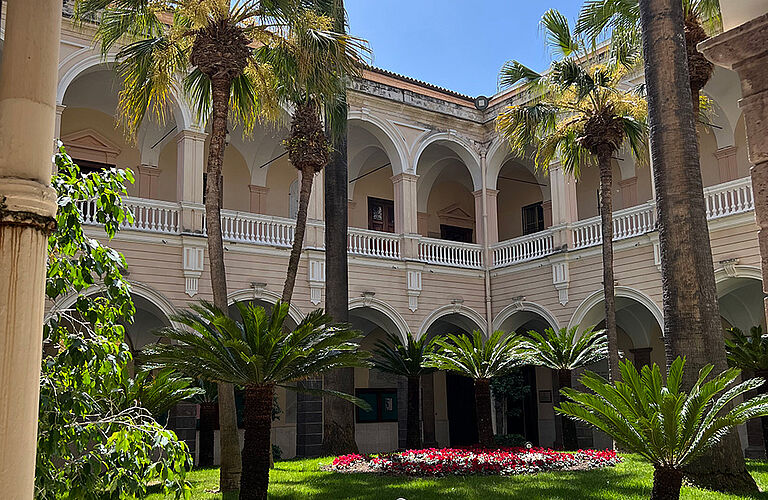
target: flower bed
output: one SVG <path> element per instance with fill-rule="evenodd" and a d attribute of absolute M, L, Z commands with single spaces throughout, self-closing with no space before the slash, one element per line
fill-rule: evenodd
<path fill-rule="evenodd" d="M 612 466 L 622 461 L 613 450 L 598 451 L 594 450 L 582 450 L 572 453 L 567 453 L 541 448 L 504 448 L 498 449 L 458 448 L 408 450 L 399 452 L 367 456 L 354 454 L 337 457 L 327 469 L 342 472 L 375 472 L 389 474 L 414 476 L 479 475 L 505 475 L 528 474 L 554 470 L 581 470 Z"/>

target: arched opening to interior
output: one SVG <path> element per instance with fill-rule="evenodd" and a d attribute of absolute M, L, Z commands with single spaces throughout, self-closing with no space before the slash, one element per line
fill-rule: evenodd
<path fill-rule="evenodd" d="M 348 222 L 351 227 L 387 232 L 395 232 L 395 198 L 392 177 L 395 171 L 392 158 L 388 152 L 392 147 L 382 143 L 381 135 L 385 132 L 373 128 L 372 124 L 358 120 L 350 120 L 348 136 L 348 197 L 349 203 Z"/>
<path fill-rule="evenodd" d="M 434 389 L 435 441 L 441 446 L 468 446 L 476 444 L 478 439 L 477 428 L 477 420 L 474 397 L 474 383 L 472 379 L 451 372 L 439 371 L 432 374 L 432 381 Z M 426 329 L 424 333 L 429 338 L 446 334 L 469 335 L 475 330 L 483 330 L 480 326 L 467 316 L 458 312 L 443 315 L 434 320 Z"/>
<path fill-rule="evenodd" d="M 510 239 L 544 230 L 552 225 L 552 213 L 551 194 L 548 177 L 536 173 L 526 160 L 514 159 L 509 158 L 505 161 L 498 175 L 496 185 L 497 192 L 498 228 L 498 237 L 499 241 Z"/>
<path fill-rule="evenodd" d="M 746 333 L 754 326 L 762 326 L 765 332 L 766 328 L 762 286 L 761 280 L 747 277 L 732 277 L 717 282 L 718 298 L 721 318 L 724 329 L 735 327 Z"/>
<path fill-rule="evenodd" d="M 437 141 L 428 145 L 419 157 L 417 165 L 417 173 L 419 177 L 417 185 L 417 204 L 418 232 L 423 236 L 467 243 L 475 243 L 483 236 L 477 234 L 476 218 L 478 214 L 479 198 L 473 177 L 466 159 L 469 153 L 460 154 L 462 146 L 448 141 Z"/>

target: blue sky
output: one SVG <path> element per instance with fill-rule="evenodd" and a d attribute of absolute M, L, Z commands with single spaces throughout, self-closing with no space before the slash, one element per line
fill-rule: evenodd
<path fill-rule="evenodd" d="M 472 96 L 491 95 L 496 92 L 498 71 L 506 60 L 515 59 L 537 70 L 546 70 L 551 59 L 538 26 L 542 14 L 550 8 L 556 8 L 574 21 L 583 0 L 346 0 L 351 33 L 370 41 L 374 54 L 374 65 Z"/>

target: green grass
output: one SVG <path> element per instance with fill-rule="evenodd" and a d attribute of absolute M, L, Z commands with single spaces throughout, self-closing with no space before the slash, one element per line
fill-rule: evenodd
<path fill-rule="evenodd" d="M 532 500 L 541 499 L 561 500 L 582 499 L 648 499 L 650 494 L 653 467 L 633 456 L 624 456 L 624 462 L 616 467 L 589 471 L 546 473 L 511 477 L 477 476 L 417 479 L 366 474 L 343 474 L 319 471 L 319 466 L 331 462 L 328 458 L 279 462 L 271 473 L 269 494 L 271 499 L 332 499 L 395 500 L 400 497 L 410 500 L 443 500 L 464 499 L 471 500 L 516 499 Z M 192 498 L 196 500 L 208 500 L 221 499 L 220 495 L 208 493 L 218 487 L 218 469 L 195 470 L 190 477 L 194 490 Z M 719 494 L 684 486 L 681 499 L 695 499 L 720 500 L 745 498 L 740 496 Z M 761 489 L 768 490 L 768 463 L 750 461 L 749 468 Z M 154 500 L 164 498 L 161 493 L 148 497 Z M 768 492 L 751 498 L 768 498 Z"/>

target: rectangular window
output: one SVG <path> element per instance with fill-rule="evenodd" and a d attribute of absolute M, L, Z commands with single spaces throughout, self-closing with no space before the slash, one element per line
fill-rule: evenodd
<path fill-rule="evenodd" d="M 440 225 L 441 235 L 441 239 L 445 240 L 468 243 L 472 243 L 473 234 L 473 230 L 470 228 L 442 224 Z"/>
<path fill-rule="evenodd" d="M 535 233 L 545 229 L 544 225 L 543 202 L 539 202 L 522 207 L 522 223 L 523 235 Z"/>
<path fill-rule="evenodd" d="M 358 407 L 356 409 L 356 419 L 358 423 L 391 422 L 398 422 L 397 389 L 356 389 L 355 393 L 357 397 L 367 402 L 371 408 L 369 412 Z"/>
<path fill-rule="evenodd" d="M 390 200 L 368 197 L 368 229 L 377 231 L 395 233 L 394 206 L 394 202 Z"/>
<path fill-rule="evenodd" d="M 73 158 L 74 163 L 78 165 L 82 174 L 89 174 L 94 172 L 98 172 L 116 167 L 116 165 L 107 163 L 103 163 L 86 160 L 79 160 Z"/>

